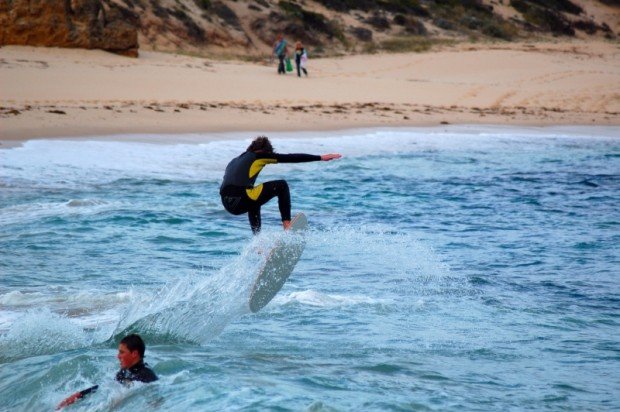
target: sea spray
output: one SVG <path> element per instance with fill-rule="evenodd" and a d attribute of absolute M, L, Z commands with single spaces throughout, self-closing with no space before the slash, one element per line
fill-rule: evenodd
<path fill-rule="evenodd" d="M 231 321 L 248 312 L 248 296 L 259 267 L 265 256 L 276 241 L 283 238 L 282 233 L 275 234 L 268 232 L 255 237 L 244 247 L 239 255 L 234 257 L 220 269 L 212 274 L 197 274 L 177 280 L 163 287 L 153 296 L 142 296 L 130 304 L 117 325 L 114 336 L 134 332 L 143 334 L 149 338 L 151 342 L 189 342 L 203 344 L 217 336 Z"/>
<path fill-rule="evenodd" d="M 317 309 L 331 310 L 337 308 L 344 312 L 351 312 L 351 317 L 360 310 L 376 313 L 392 312 L 403 309 L 417 311 L 425 307 L 425 297 L 440 295 L 470 295 L 476 293 L 464 278 L 452 273 L 449 267 L 432 247 L 418 239 L 415 233 L 401 231 L 379 224 L 367 224 L 356 226 L 343 224 L 327 229 L 310 229 L 306 235 L 307 243 L 304 255 L 283 289 L 264 310 L 268 312 L 287 312 L 289 316 L 304 308 L 312 312 Z M 383 298 L 395 294 L 399 296 L 397 300 Z"/>
<path fill-rule="evenodd" d="M 68 318 L 52 312 L 46 307 L 39 309 L 32 309 L 26 312 L 14 322 L 6 333 L 0 336 L 0 362 L 34 356 L 59 352 L 89 346 L 92 342 L 92 336 L 77 324 Z"/>
<path fill-rule="evenodd" d="M 375 285 L 384 288 L 386 284 L 399 285 L 406 284 L 409 291 L 413 292 L 436 287 L 446 281 L 462 283 L 451 274 L 449 267 L 430 245 L 420 241 L 414 232 L 406 232 L 380 224 L 365 224 L 357 226 L 343 224 L 328 229 L 320 230 L 311 230 L 308 239 L 306 261 L 321 260 L 324 266 L 331 263 L 333 272 L 345 271 L 355 276 L 356 284 L 370 293 Z M 347 266 L 346 271 L 341 267 L 346 261 Z M 374 275 L 378 273 L 385 274 L 379 278 Z"/>

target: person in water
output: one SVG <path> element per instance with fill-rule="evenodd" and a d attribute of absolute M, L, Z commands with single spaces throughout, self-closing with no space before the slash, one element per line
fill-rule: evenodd
<path fill-rule="evenodd" d="M 115 380 L 123 384 L 129 384 L 135 381 L 146 383 L 154 382 L 158 379 L 155 373 L 143 361 L 145 350 L 145 345 L 141 337 L 136 334 L 132 334 L 123 338 L 119 344 L 117 357 L 119 361 L 121 369 L 117 372 Z"/>
<path fill-rule="evenodd" d="M 258 175 L 266 165 L 278 163 L 296 163 L 318 161 L 328 161 L 341 158 L 341 155 L 336 153 L 319 155 L 301 154 L 276 154 L 267 136 L 259 136 L 252 142 L 244 153 L 230 161 L 226 168 L 224 177 L 220 189 L 220 193 L 223 206 L 230 214 L 237 215 L 247 213 L 252 231 L 255 235 L 261 230 L 261 206 L 277 196 L 279 209 L 284 229 L 289 229 L 291 218 L 291 203 L 289 187 L 285 180 L 270 181 L 255 185 Z"/>
<path fill-rule="evenodd" d="M 121 368 L 117 373 L 115 378 L 117 382 L 129 386 L 133 381 L 148 383 L 158 380 L 158 378 L 151 368 L 143 361 L 145 350 L 145 345 L 141 337 L 136 334 L 132 334 L 123 338 L 119 343 L 117 356 Z M 64 400 L 58 405 L 57 410 L 72 404 L 87 395 L 97 391 L 99 385 L 95 385 L 91 387 L 75 393 Z"/>

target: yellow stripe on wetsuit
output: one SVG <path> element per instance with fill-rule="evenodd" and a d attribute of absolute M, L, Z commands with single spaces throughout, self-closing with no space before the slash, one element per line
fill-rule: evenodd
<path fill-rule="evenodd" d="M 273 158 L 261 158 L 263 159 L 258 159 L 253 162 L 249 170 L 249 177 L 251 178 L 255 176 L 268 164 L 272 164 L 277 163 L 277 160 Z M 264 185 L 260 184 L 252 188 L 247 188 L 246 192 L 249 198 L 253 200 L 257 200 L 261 193 Z"/>
<path fill-rule="evenodd" d="M 270 164 L 277 163 L 277 160 L 273 158 L 262 158 L 254 161 L 251 165 L 249 171 L 249 177 L 252 178 L 258 174 L 267 164 Z"/>
<path fill-rule="evenodd" d="M 248 188 L 247 187 L 246 192 L 249 198 L 253 200 L 257 200 L 261 193 L 263 188 L 263 184 L 260 184 L 252 188 Z"/>

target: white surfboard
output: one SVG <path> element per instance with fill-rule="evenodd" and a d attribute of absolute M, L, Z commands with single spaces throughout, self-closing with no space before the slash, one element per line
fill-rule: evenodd
<path fill-rule="evenodd" d="M 307 228 L 307 221 L 306 216 L 302 213 L 298 213 L 291 222 L 291 226 L 289 230 L 297 233 L 291 233 L 292 236 L 278 240 L 275 245 L 270 251 L 258 272 L 250 293 L 249 306 L 252 312 L 257 312 L 270 302 L 282 287 L 290 275 L 301 256 L 305 246 L 305 238 L 298 233 Z"/>

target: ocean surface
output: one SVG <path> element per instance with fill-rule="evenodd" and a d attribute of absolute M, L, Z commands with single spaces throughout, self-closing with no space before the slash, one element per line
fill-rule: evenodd
<path fill-rule="evenodd" d="M 620 410 L 620 128 L 522 128 L 469 126 L 420 129 L 374 129 L 316 134 L 270 134 L 276 150 L 283 153 L 343 153 L 341 161 L 266 166 L 258 181 L 286 178 L 292 188 L 293 212 L 304 211 L 309 221 L 306 249 L 289 280 L 271 303 L 255 315 L 249 312 L 247 299 L 263 249 L 283 235 L 275 200 L 263 208 L 263 233 L 253 239 L 246 217 L 229 215 L 222 209 L 217 191 L 227 162 L 246 148 L 253 136 L 200 143 L 200 136 L 160 136 L 159 143 L 145 143 L 145 138 L 28 141 L 21 147 L 0 150 L 0 411 L 51 411 L 66 396 L 97 383 L 99 391 L 66 409 L 79 411 L 221 411 L 417 411 Z M 118 339 L 129 331 L 138 331 L 147 342 L 146 360 L 160 377 L 157 383 L 126 388 L 114 381 Z"/>

